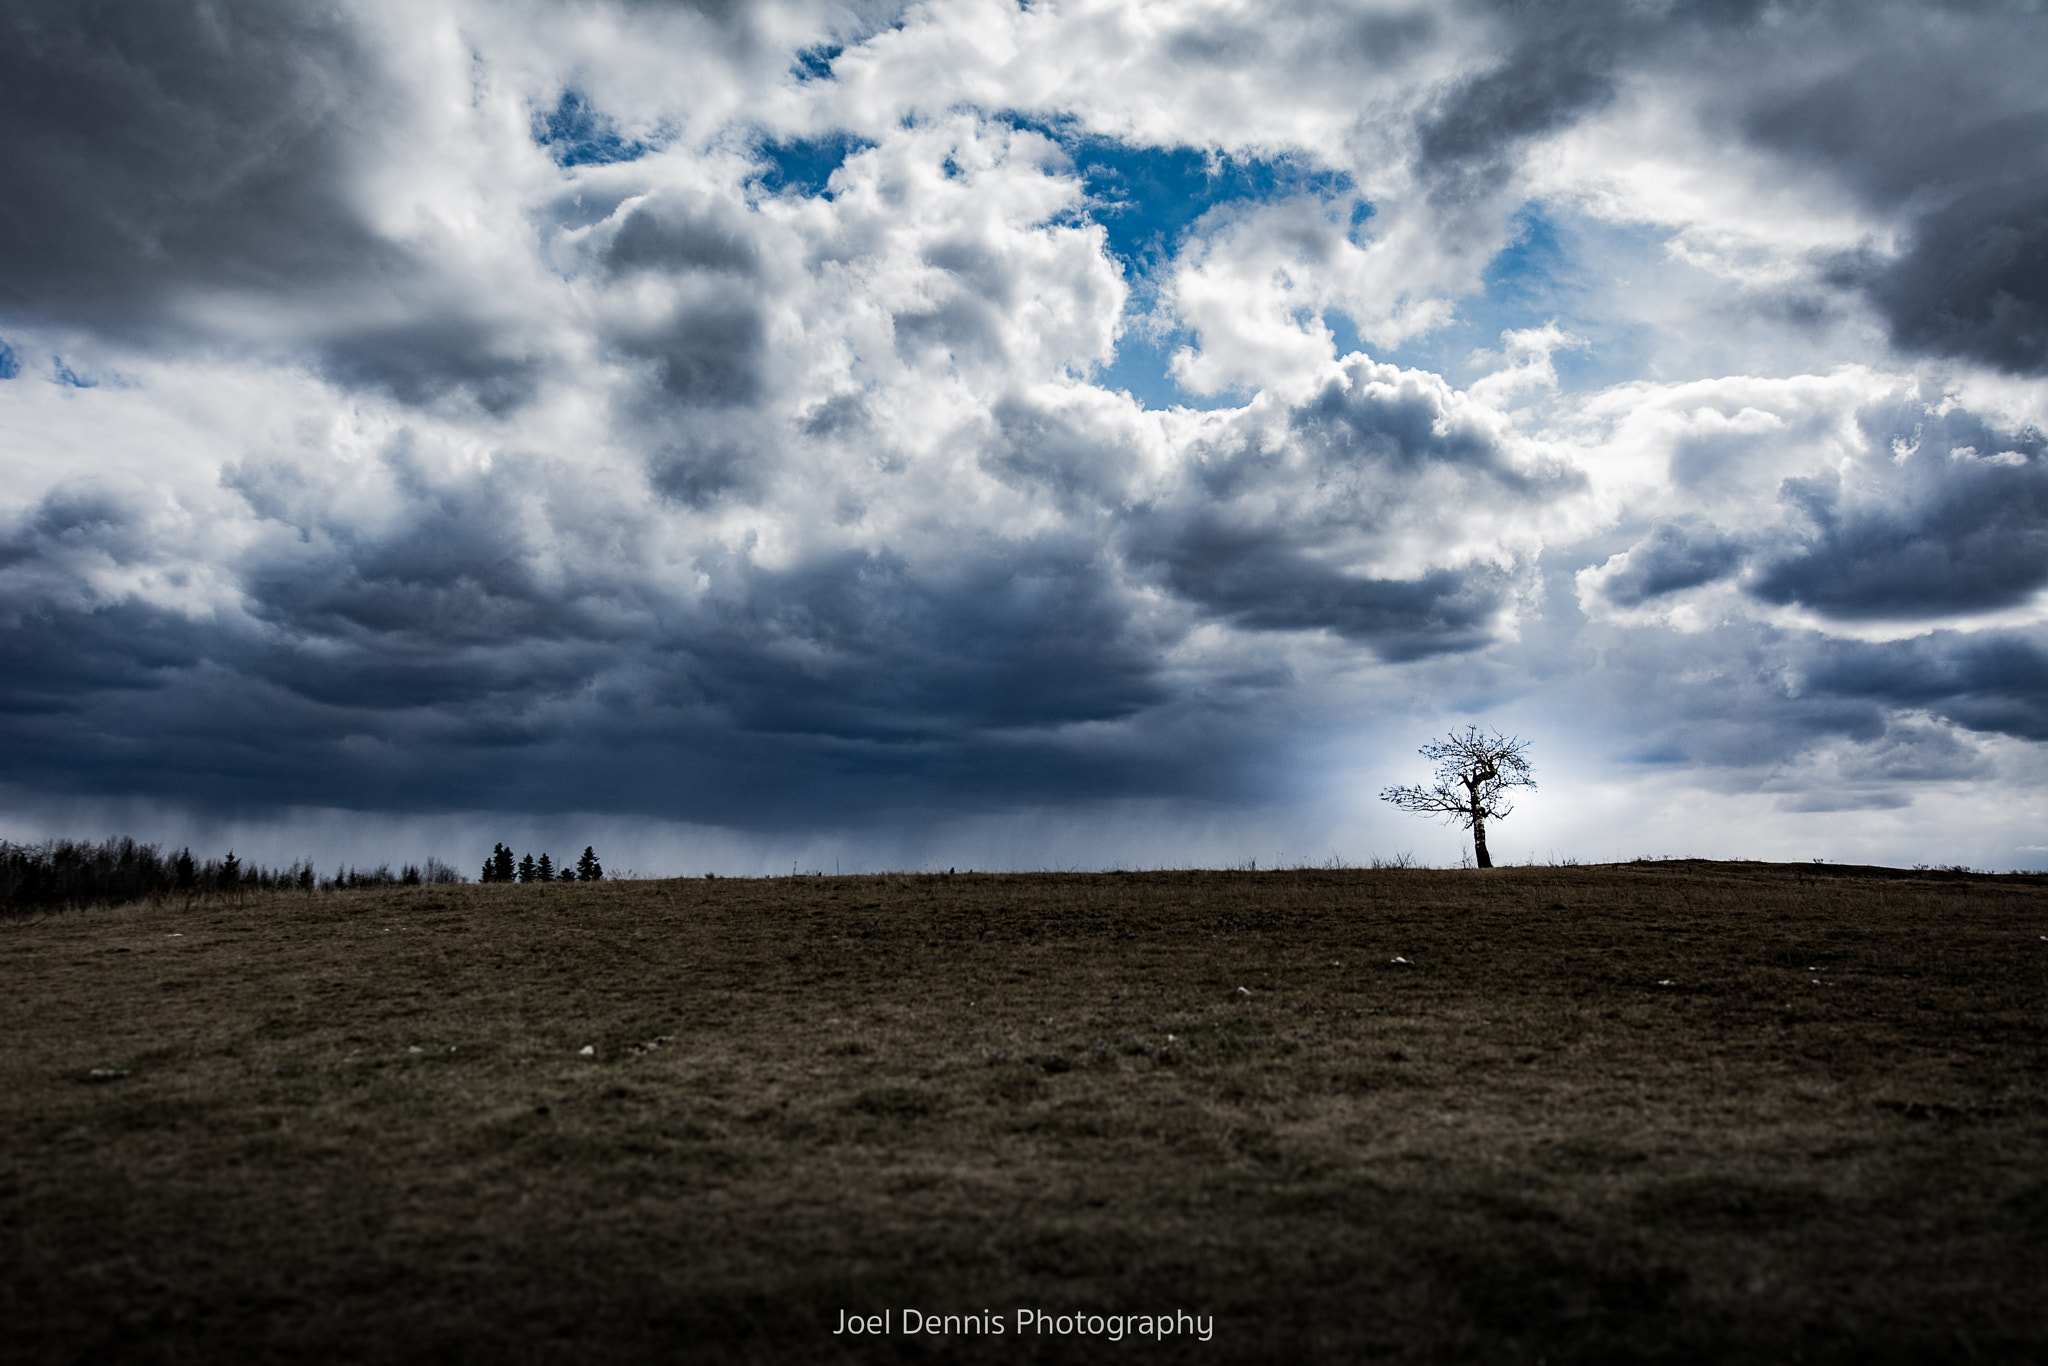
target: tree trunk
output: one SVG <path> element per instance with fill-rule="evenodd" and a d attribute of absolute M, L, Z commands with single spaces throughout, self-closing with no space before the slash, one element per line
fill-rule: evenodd
<path fill-rule="evenodd" d="M 1477 866 L 1482 869 L 1489 869 L 1493 867 L 1487 847 L 1484 817 L 1475 809 L 1471 816 Z"/>

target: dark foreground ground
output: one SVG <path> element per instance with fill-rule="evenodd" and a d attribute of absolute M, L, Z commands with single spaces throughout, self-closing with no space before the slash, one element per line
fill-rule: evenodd
<path fill-rule="evenodd" d="M 76 913 L 0 926 L 0 1352 L 23 1362 L 636 1361 L 2033 1362 L 2048 1359 L 2048 879 L 1857 875 L 1809 867 L 1672 863 L 1572 869 L 836 878 L 411 889 Z M 1017 1311 L 1209 1316 L 1209 1342 L 1018 1333 Z M 999 1315 L 1004 1336 L 903 1334 L 902 1310 Z M 889 1310 L 891 1336 L 834 1336 L 841 1315 Z"/>

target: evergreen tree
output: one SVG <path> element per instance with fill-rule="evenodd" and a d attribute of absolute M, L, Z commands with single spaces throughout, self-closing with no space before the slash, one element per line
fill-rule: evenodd
<path fill-rule="evenodd" d="M 241 862 L 231 849 L 220 864 L 218 875 L 218 885 L 224 890 L 232 890 L 238 887 L 241 881 Z"/>
<path fill-rule="evenodd" d="M 191 890 L 197 883 L 197 871 L 189 847 L 185 847 L 173 863 L 175 885 L 178 890 Z"/>
<path fill-rule="evenodd" d="M 501 842 L 494 845 L 492 856 L 484 864 L 480 880 L 487 883 L 512 882 L 515 877 L 514 854 Z"/>
<path fill-rule="evenodd" d="M 529 851 L 519 862 L 517 873 L 518 881 L 523 884 L 535 882 L 537 878 L 537 870 L 534 858 Z"/>
<path fill-rule="evenodd" d="M 590 882 L 601 880 L 603 876 L 603 870 L 592 846 L 587 846 L 577 863 L 577 874 L 579 881 Z"/>
<path fill-rule="evenodd" d="M 539 858 L 536 868 L 536 880 L 544 883 L 554 881 L 556 876 L 550 857 L 545 851 Z"/>

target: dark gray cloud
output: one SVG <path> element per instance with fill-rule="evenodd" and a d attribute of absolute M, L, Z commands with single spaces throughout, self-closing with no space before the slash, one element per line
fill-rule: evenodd
<path fill-rule="evenodd" d="M 1497 65 L 1465 78 L 1452 87 L 1419 131 L 1419 147 L 1427 167 L 1498 172 L 1516 144 L 1530 137 L 1551 132 L 1606 102 L 1614 91 L 1616 57 L 1625 35 L 1617 15 L 1606 6 L 1568 6 L 1537 16 Z"/>
<path fill-rule="evenodd" d="M 744 404 L 759 396 L 764 386 L 763 367 L 767 328 L 760 303 L 750 291 L 738 288 L 716 288 L 679 302 L 654 324 L 622 327 L 612 333 L 613 344 L 626 356 L 651 362 L 654 380 L 664 397 L 681 403 L 714 406 Z"/>
<path fill-rule="evenodd" d="M 1000 364 L 1007 358 L 1006 323 L 1018 300 L 1017 268 L 982 243 L 967 237 L 936 242 L 923 252 L 923 263 L 943 271 L 946 283 L 936 304 L 895 312 L 891 318 L 898 353 L 911 364 L 930 359 Z"/>
<path fill-rule="evenodd" d="M 1134 628 L 1089 546 L 1023 547 L 1010 559 L 938 581 L 864 556 L 770 576 L 728 566 L 713 611 L 676 627 L 600 636 L 570 610 L 413 567 L 321 591 L 315 571 L 295 594 L 272 582 L 262 624 L 236 629 L 134 604 L 97 610 L 48 610 L 0 633 L 0 735 L 10 770 L 71 792 L 148 792 L 200 800 L 440 809 L 512 808 L 638 811 L 723 824 L 756 825 L 833 815 L 880 819 L 938 801 L 957 814 L 1084 791 L 1101 798 L 1210 792 L 1247 758 L 1233 734 L 1199 751 L 1146 734 L 1167 694 L 1157 678 L 1156 647 Z M 437 639 L 440 623 L 474 609 L 485 615 L 559 616 L 584 636 L 513 632 L 467 644 Z M 1080 723 L 1113 727 L 1080 744 L 1061 733 Z"/>
<path fill-rule="evenodd" d="M 610 341 L 620 354 L 651 363 L 658 403 L 727 408 L 753 402 L 765 386 L 767 331 L 758 222 L 750 222 L 736 199 L 670 190 L 644 196 L 613 223 L 596 256 L 607 276 L 628 290 L 647 285 L 670 292 L 667 306 L 650 314 L 644 310 L 610 328 Z M 654 463 L 663 492 L 693 503 L 731 486 L 732 455 L 694 436 L 663 442 Z"/>
<path fill-rule="evenodd" d="M 526 530 L 513 523 L 534 514 L 530 495 L 516 487 L 516 475 L 509 472 L 496 479 L 417 500 L 374 536 L 310 519 L 303 539 L 262 543 L 241 558 L 242 579 L 251 613 L 301 639 L 386 640 L 407 651 L 433 649 L 455 656 L 466 650 L 524 641 L 536 643 L 593 630 L 590 620 L 576 611 L 575 586 L 541 584 Z"/>
<path fill-rule="evenodd" d="M 578 547 L 642 535 L 567 491 L 561 470 L 506 452 L 464 480 L 428 482 L 420 455 L 401 439 L 378 459 L 398 497 L 370 523 L 335 508 L 331 483 L 295 461 L 252 459 L 230 465 L 223 482 L 280 534 L 259 535 L 235 563 L 246 618 L 212 618 L 131 603 L 61 605 L 45 595 L 0 632 L 0 742 L 13 772 L 39 772 L 71 791 L 145 790 L 197 799 L 384 805 L 397 798 L 429 808 L 577 805 L 734 824 L 950 800 L 958 811 L 1080 789 L 1104 796 L 1194 794 L 1218 783 L 1230 760 L 1133 735 L 1078 745 L 1063 733 L 1078 725 L 1136 728 L 1174 698 L 1161 679 L 1159 645 L 1096 539 L 1062 533 L 987 544 L 982 553 L 917 564 L 901 556 L 850 550 L 768 570 L 741 553 L 706 554 L 695 564 L 709 588 L 694 606 Z M 130 490 L 77 484 L 51 493 L 9 533 L 0 559 L 19 567 L 90 553 L 128 562 L 149 556 L 152 507 Z"/>
<path fill-rule="evenodd" d="M 2039 627 L 1977 633 L 1938 631 L 1906 640 L 1864 642 L 1732 621 L 1698 633 L 1592 630 L 1580 642 L 1600 651 L 1601 668 L 1570 674 L 1565 704 L 1576 714 L 1601 715 L 1600 740 L 1619 762 L 1690 781 L 1763 794 L 1777 810 L 1807 812 L 1901 809 L 1927 785 L 1991 780 L 1995 767 L 1971 733 L 2038 741 L 2048 737 L 2048 641 Z"/>
<path fill-rule="evenodd" d="M 1462 241 L 1464 250 L 1481 262 L 1504 246 L 1505 223 L 1514 206 L 1508 191 L 1516 179 L 1523 149 L 1532 140 L 1566 127 L 1610 102 L 1616 87 L 1618 55 L 1629 45 L 1628 21 L 1613 11 L 1595 12 L 1596 7 L 1567 6 L 1535 21 L 1508 9 L 1509 42 L 1497 63 L 1453 82 L 1417 128 L 1417 164 L 1431 203 L 1451 231 L 1444 239 L 1446 247 Z"/>
<path fill-rule="evenodd" d="M 1458 421 L 1446 408 L 1444 392 L 1432 384 L 1387 383 L 1375 375 L 1369 362 L 1353 361 L 1346 366 L 1347 383 L 1327 383 L 1314 398 L 1288 415 L 1292 435 L 1317 466 L 1338 478 L 1370 470 L 1413 476 L 1433 465 L 1468 471 L 1492 483 L 1521 493 L 1560 492 L 1577 481 L 1556 468 L 1532 475 L 1521 470 L 1503 449 L 1499 433 L 1471 421 Z M 1220 493 L 1257 466 L 1242 459 L 1212 465 L 1220 477 L 1214 486 Z"/>
<path fill-rule="evenodd" d="M 1286 415 L 1284 435 L 1276 442 L 1257 432 L 1200 446 L 1184 498 L 1140 510 L 1131 527 L 1132 556 L 1155 567 L 1172 590 L 1201 609 L 1253 630 L 1328 631 L 1394 660 L 1471 650 L 1490 642 L 1515 588 L 1515 576 L 1500 564 L 1481 560 L 1392 577 L 1369 568 L 1418 514 L 1446 525 L 1506 508 L 1529 513 L 1582 487 L 1582 477 L 1562 466 L 1522 463 L 1506 449 L 1500 432 L 1447 406 L 1446 390 L 1360 359 L 1348 365 L 1345 383 L 1333 382 Z"/>
<path fill-rule="evenodd" d="M 623 216 L 602 255 L 606 265 L 614 274 L 635 271 L 676 272 L 712 272 L 744 277 L 758 276 L 761 258 L 751 225 L 736 204 L 703 196 L 684 197 L 673 192 L 648 196 Z"/>
<path fill-rule="evenodd" d="M 1866 260 L 1838 269 L 1837 278 L 1861 287 L 1889 320 L 1894 343 L 1906 350 L 1983 362 L 2016 374 L 2048 375 L 2048 190 L 2042 183 L 2048 163 L 2027 168 L 2031 182 L 1976 190 L 1916 220 L 1909 248 L 1895 261 L 1876 263 Z M 2013 132 L 2037 145 L 2048 144 L 2048 116 Z"/>
<path fill-rule="evenodd" d="M 746 662 L 736 671 L 702 679 L 703 695 L 751 729 L 880 740 L 949 738 L 979 730 L 1016 731 L 1120 720 L 1168 699 L 1157 677 L 1156 641 L 1132 616 L 1133 607 L 1097 544 L 1086 538 L 1062 536 L 990 547 L 987 554 L 940 567 L 919 569 L 898 558 L 859 553 L 773 575 L 734 563 L 701 647 L 708 659 Z"/>
<path fill-rule="evenodd" d="M 1762 556 L 1753 569 L 1748 590 L 1768 603 L 1798 603 L 1840 619 L 1939 617 L 2016 606 L 2048 583 L 2048 465 L 2040 432 L 1997 432 L 1966 411 L 1954 410 L 1893 439 L 1913 442 L 1891 458 L 1867 461 L 1856 473 L 1857 487 L 1847 488 L 1839 471 L 1787 479 L 1781 497 L 1796 514 L 1799 542 L 1789 551 Z"/>
<path fill-rule="evenodd" d="M 1972 730 L 2000 733 L 2028 740 L 2048 740 L 2048 642 L 2040 628 L 1979 633 L 1937 632 L 1905 641 L 1881 643 L 1830 641 L 1816 644 L 1804 673 L 1804 685 L 1816 693 L 1926 710 Z"/>
<path fill-rule="evenodd" d="M 69 553 L 85 552 L 103 554 L 115 564 L 132 564 L 147 558 L 153 550 L 147 508 L 138 489 L 87 480 L 64 483 L 43 496 L 16 533 L 0 542 L 0 555 L 11 563 Z"/>
<path fill-rule="evenodd" d="M 1194 698 L 1170 679 L 1164 652 L 1202 619 L 1255 631 L 1327 631 L 1398 660 L 1484 647 L 1512 586 L 1505 570 L 1484 563 L 1393 578 L 1349 569 L 1352 544 L 1420 481 L 1452 474 L 1484 499 L 1539 500 L 1573 483 L 1530 476 L 1482 433 L 1444 411 L 1442 390 L 1360 364 L 1350 391 L 1322 393 L 1276 424 L 1280 448 L 1232 440 L 1191 468 L 1184 503 L 1127 505 L 1116 491 L 1142 464 L 1140 453 L 1093 429 L 1083 413 L 1004 401 L 988 463 L 1021 489 L 1052 492 L 1070 508 L 1067 528 L 952 545 L 938 559 L 851 549 L 766 568 L 741 551 L 697 554 L 704 593 L 686 604 L 630 569 L 646 518 L 620 521 L 574 495 L 567 470 L 511 451 L 454 480 L 400 437 L 377 456 L 386 506 L 374 517 L 336 506 L 331 473 L 297 459 L 252 457 L 227 464 L 221 479 L 268 527 L 233 562 L 246 617 L 238 623 L 157 609 L 50 604 L 2 636 L 20 661 L 0 699 L 0 733 L 37 736 L 12 750 L 18 773 L 67 754 L 64 783 L 77 791 L 132 788 L 288 803 L 409 801 L 436 808 L 577 804 L 728 823 L 775 822 L 845 806 L 871 813 L 943 802 L 955 813 L 1071 794 L 1189 798 L 1256 783 L 1272 756 L 1238 713 L 1258 693 L 1291 684 L 1285 668 L 1208 681 Z M 48 563 L 68 548 L 133 559 L 149 554 L 151 505 L 123 491 L 79 485 L 50 494 L 7 542 L 14 559 Z M 1184 725 L 1225 696 L 1237 718 L 1199 747 L 1187 745 Z M 751 450 L 742 424 L 727 426 L 735 461 Z M 1182 607 L 1162 616 L 1148 586 L 1163 586 Z M 1211 510 L 1217 496 L 1240 505 L 1240 516 Z M 1278 499 L 1279 515 L 1241 515 Z"/>
<path fill-rule="evenodd" d="M 1995 425 L 1967 408 L 1910 401 L 1874 404 L 1855 415 L 1863 446 L 1858 458 L 1780 481 L 1778 525 L 1754 521 L 1731 530 L 1691 514 L 1657 520 L 1631 547 L 1586 576 L 1585 586 L 1614 608 L 1633 609 L 1690 589 L 1733 579 L 1755 600 L 1776 605 L 1797 605 L 1839 621 L 1938 620 L 2014 608 L 2030 601 L 2048 582 L 2048 445 L 2036 428 Z M 1672 450 L 1672 473 L 1688 485 L 1709 490 L 1758 438 L 1730 432 L 1717 437 L 1681 439 Z M 1816 410 L 1796 426 L 1804 440 L 1831 418 Z M 1796 429 L 1779 423 L 1769 435 L 1779 439 Z"/>
<path fill-rule="evenodd" d="M 1794 665 L 1801 657 L 1801 639 L 1756 623 L 1729 621 L 1695 633 L 1592 628 L 1576 641 L 1599 653 L 1600 668 L 1567 672 L 1566 703 L 1576 715 L 1599 715 L 1598 742 L 1623 762 L 1673 773 L 1766 773 L 1825 743 L 1868 745 L 1880 741 L 1889 727 L 1889 705 L 1879 698 L 1807 684 Z"/>
<path fill-rule="evenodd" d="M 1739 119 L 1744 135 L 1851 189 L 1873 208 L 1901 217 L 1906 242 L 1896 254 L 1869 250 L 1834 262 L 1829 275 L 1864 294 L 1888 322 L 1894 344 L 1911 352 L 1968 359 L 2020 374 L 2048 374 L 2048 95 L 2039 79 L 2039 15 L 2017 7 L 1855 7 L 1824 8 L 1799 15 L 1783 39 L 1821 72 L 1803 71 L 1797 62 L 1763 74 L 1746 90 L 1751 100 Z"/>
<path fill-rule="evenodd" d="M 1497 61 L 1457 78 L 1443 90 L 1416 129 L 1422 166 L 1440 199 L 1455 199 L 1495 190 L 1514 170 L 1516 152 L 1527 142 L 1566 127 L 1609 104 L 1623 79 L 1640 70 L 1673 60 L 1684 61 L 1693 42 L 1736 42 L 1770 6 L 1760 0 L 1723 0 L 1654 9 L 1587 0 L 1551 4 L 1481 4 L 1475 9 L 1500 24 L 1504 41 Z"/>
<path fill-rule="evenodd" d="M 1600 580 L 1602 595 L 1618 607 L 1631 608 L 1657 597 L 1700 586 L 1731 576 L 1741 567 L 1744 546 L 1715 527 L 1691 516 L 1656 522 L 1649 533 L 1621 556 L 1611 559 Z"/>
<path fill-rule="evenodd" d="M 1161 557 L 1167 583 L 1180 595 L 1241 626 L 1261 630 L 1325 630 L 1369 646 L 1386 659 L 1407 660 L 1440 653 L 1472 650 L 1489 642 L 1511 585 L 1507 575 L 1492 566 L 1433 570 L 1412 578 L 1377 578 L 1344 573 L 1319 560 L 1312 549 L 1271 531 L 1261 533 L 1203 521 L 1184 526 Z"/>
<path fill-rule="evenodd" d="M 0 178 L 9 189 L 0 208 L 0 308 L 17 318 L 50 319 L 121 330 L 167 325 L 194 288 L 272 292 L 403 270 L 403 259 L 364 225 L 349 188 L 356 161 L 350 132 L 390 98 L 342 13 L 319 5 L 111 4 L 13 5 L 0 14 Z"/>
<path fill-rule="evenodd" d="M 946 361 L 964 359 L 980 363 L 999 363 L 1004 357 L 1004 315 L 985 299 L 962 292 L 935 306 L 893 314 L 891 320 L 899 354 L 912 365 L 931 359 Z"/>
<path fill-rule="evenodd" d="M 543 372 L 543 358 L 525 353 L 516 340 L 505 336 L 502 326 L 456 308 L 441 316 L 428 313 L 392 323 L 338 331 L 321 345 L 321 370 L 333 380 L 348 387 L 381 389 L 407 404 L 425 404 L 458 392 L 472 396 L 486 411 L 502 415 L 530 398 Z"/>
<path fill-rule="evenodd" d="M 164 344 L 247 345 L 230 317 L 264 316 L 255 331 L 299 347 L 340 384 L 381 388 L 408 403 L 425 403 L 461 390 L 499 413 L 529 398 L 540 363 L 477 304 L 439 287 L 434 266 L 372 226 L 362 184 L 382 145 L 401 140 L 399 111 L 411 96 L 364 45 L 347 10 L 327 5 L 94 3 L 12 6 L 0 15 L 0 179 L 0 319 L 89 327 L 105 336 Z M 366 300 L 377 303 L 378 321 L 349 321 Z"/>
<path fill-rule="evenodd" d="M 1073 509 L 1092 515 L 1114 512 L 1121 499 L 1121 491 L 1142 463 L 1142 453 L 1133 448 L 1127 432 L 1104 432 L 1084 414 L 1038 404 L 1013 393 L 997 400 L 990 409 L 998 437 L 983 455 L 983 465 L 1015 487 L 1052 493 Z"/>

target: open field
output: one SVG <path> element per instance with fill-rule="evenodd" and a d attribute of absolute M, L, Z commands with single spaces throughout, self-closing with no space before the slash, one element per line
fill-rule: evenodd
<path fill-rule="evenodd" d="M 2039 1362 L 2048 1348 L 2048 881 L 1742 864 L 1671 863 L 1558 869 L 862 877 L 413 888 L 84 912 L 1 924 L 0 1351 L 20 1361 L 1570 1361 Z M 1019 1335 L 1017 1310 L 1212 1316 L 1210 1341 Z M 1002 1316 L 1004 1336 L 904 1335 L 903 1309 Z M 888 1311 L 892 1336 L 835 1337 L 841 1315 Z"/>

